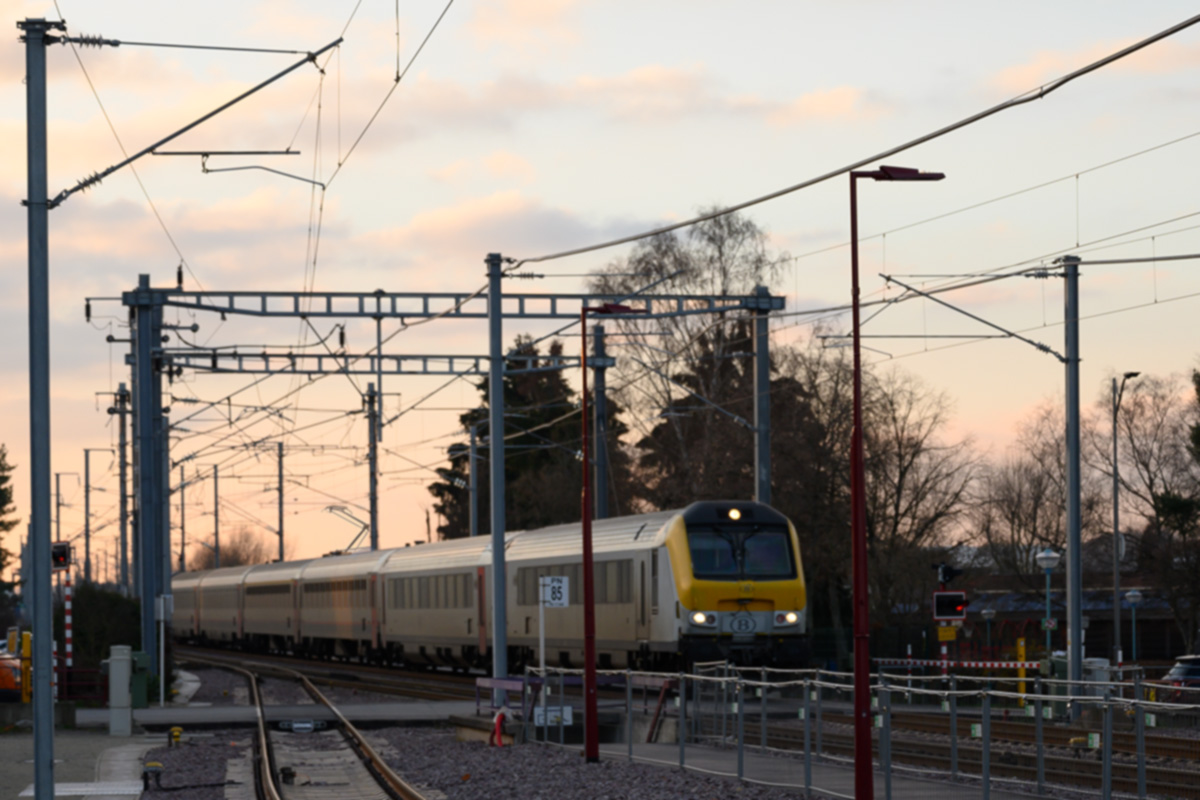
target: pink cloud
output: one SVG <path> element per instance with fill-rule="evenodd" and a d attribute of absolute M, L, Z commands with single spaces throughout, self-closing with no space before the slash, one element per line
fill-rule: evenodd
<path fill-rule="evenodd" d="M 1030 91 L 1052 80 L 1115 52 L 1133 43 L 1135 39 L 1100 42 L 1074 51 L 1040 51 L 1027 61 L 1002 69 L 989 81 L 992 87 L 1006 94 L 1014 95 Z M 1200 46 L 1170 41 L 1155 44 L 1114 63 L 1109 69 L 1144 74 L 1164 74 L 1193 69 L 1200 65 Z"/>
<path fill-rule="evenodd" d="M 829 120 L 833 119 L 852 120 L 860 120 L 876 118 L 886 113 L 886 108 L 881 104 L 870 99 L 862 89 L 849 86 L 840 86 L 831 89 L 807 93 L 786 104 L 768 112 L 768 120 L 775 125 L 790 125 L 814 119 Z"/>
<path fill-rule="evenodd" d="M 486 44 L 499 44 L 516 51 L 532 49 L 538 51 L 575 44 L 580 38 L 569 17 L 576 0 L 502 0 L 478 5 L 476 12 L 467 27 L 475 37 Z"/>

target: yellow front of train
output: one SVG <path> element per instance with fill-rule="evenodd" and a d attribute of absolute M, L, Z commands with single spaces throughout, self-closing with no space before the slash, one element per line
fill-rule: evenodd
<path fill-rule="evenodd" d="M 757 502 L 703 502 L 693 503 L 671 522 L 665 543 L 670 556 L 678 602 L 676 612 L 680 659 L 686 663 L 726 660 L 736 663 L 788 667 L 805 666 L 808 653 L 807 624 L 807 598 L 798 539 L 793 524 L 775 509 Z"/>

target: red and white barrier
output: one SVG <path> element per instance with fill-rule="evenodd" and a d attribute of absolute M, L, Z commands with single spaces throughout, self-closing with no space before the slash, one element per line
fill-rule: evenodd
<path fill-rule="evenodd" d="M 73 668 L 73 623 L 72 600 L 73 595 L 71 575 L 69 569 L 64 575 L 64 626 L 65 648 L 65 664 L 68 669 Z"/>
<path fill-rule="evenodd" d="M 1036 669 L 1040 668 L 1040 662 L 1032 661 L 980 661 L 952 662 L 944 660 L 896 659 L 876 659 L 871 660 L 879 666 L 941 666 L 944 672 L 947 667 L 955 667 L 981 669 Z"/>

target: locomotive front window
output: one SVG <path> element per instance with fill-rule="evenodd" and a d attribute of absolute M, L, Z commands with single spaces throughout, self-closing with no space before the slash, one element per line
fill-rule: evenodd
<path fill-rule="evenodd" d="M 687 533 L 694 574 L 697 578 L 719 580 L 759 580 L 786 579 L 795 577 L 789 532 L 785 529 L 732 528 L 715 526 L 710 528 L 691 528 Z"/>

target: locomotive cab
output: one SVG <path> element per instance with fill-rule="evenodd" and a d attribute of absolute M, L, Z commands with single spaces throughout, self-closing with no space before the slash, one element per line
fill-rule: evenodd
<path fill-rule="evenodd" d="M 680 603 L 680 643 L 684 659 L 690 663 L 723 659 L 742 664 L 800 665 L 806 657 L 806 594 L 796 534 L 789 520 L 770 507 L 756 503 L 702 503 L 691 504 L 681 515 L 681 526 L 668 541 L 673 561 L 680 565 L 677 574 Z"/>

